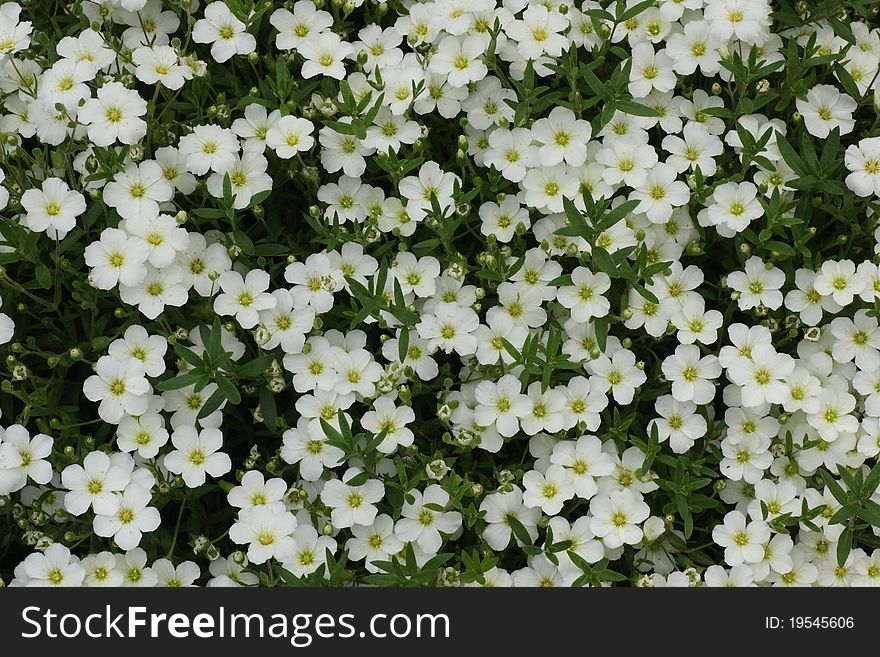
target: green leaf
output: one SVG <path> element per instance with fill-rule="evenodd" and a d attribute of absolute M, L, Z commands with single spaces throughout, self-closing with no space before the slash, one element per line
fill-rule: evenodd
<path fill-rule="evenodd" d="M 802 177 L 806 176 L 810 172 L 805 163 L 795 151 L 782 133 L 777 132 L 776 140 L 777 146 L 784 160 L 795 173 Z"/>
<path fill-rule="evenodd" d="M 222 345 L 222 329 L 220 325 L 219 317 L 215 317 L 210 328 L 205 325 L 200 326 L 200 332 L 204 346 L 211 360 L 218 361 L 224 352 Z M 205 331 L 209 331 L 207 339 L 205 337 Z"/>
<path fill-rule="evenodd" d="M 852 548 L 853 536 L 853 531 L 851 527 L 847 527 L 841 534 L 838 540 L 836 555 L 838 564 L 841 568 L 844 566 Z"/>
<path fill-rule="evenodd" d="M 624 22 L 638 15 L 649 8 L 653 7 L 655 4 L 654 0 L 646 0 L 633 6 L 628 9 L 620 15 L 616 17 L 617 22 Z M 622 8 L 626 4 L 618 4 L 617 9 Z"/>
<path fill-rule="evenodd" d="M 600 231 L 604 231 L 609 229 L 628 216 L 640 205 L 641 201 L 637 199 L 628 200 L 618 205 L 602 217 L 597 226 Z"/>
<path fill-rule="evenodd" d="M 199 368 L 204 365 L 203 359 L 191 349 L 175 342 L 173 345 L 174 350 L 182 360 L 194 367 Z"/>
<path fill-rule="evenodd" d="M 597 246 L 593 246 L 591 253 L 591 257 L 593 261 L 600 270 L 612 278 L 617 278 L 620 274 L 612 256 L 604 248 Z"/>
<path fill-rule="evenodd" d="M 268 369 L 274 360 L 274 356 L 270 355 L 264 355 L 256 358 L 241 366 L 237 367 L 235 371 L 236 376 L 246 378 L 258 376 L 264 374 Z"/>
<path fill-rule="evenodd" d="M 270 195 L 272 190 L 266 190 L 253 195 L 248 205 L 249 208 L 253 208 L 256 206 L 261 204 Z"/>
<path fill-rule="evenodd" d="M 762 244 L 767 248 L 784 256 L 792 256 L 796 255 L 795 249 L 786 243 L 774 240 L 770 240 Z"/>
<path fill-rule="evenodd" d="M 607 317 L 594 318 L 594 325 L 598 347 L 601 352 L 605 351 L 607 344 L 609 321 Z"/>
<path fill-rule="evenodd" d="M 219 388 L 214 391 L 199 411 L 197 418 L 202 419 L 219 409 L 223 402 L 226 398 L 222 389 Z"/>
<path fill-rule="evenodd" d="M 630 100 L 617 100 L 616 103 L 617 109 L 629 115 L 652 118 L 662 116 L 655 108 Z"/>
<path fill-rule="evenodd" d="M 230 173 L 224 173 L 222 189 L 224 205 L 228 208 L 232 207 L 234 200 L 234 195 L 232 191 L 232 187 Z"/>
<path fill-rule="evenodd" d="M 192 370 L 178 375 L 178 376 L 155 383 L 154 386 L 158 391 L 168 391 L 180 389 L 208 379 L 207 375 L 202 370 Z"/>
<path fill-rule="evenodd" d="M 507 518 L 508 523 L 512 530 L 515 537 L 525 546 L 533 545 L 533 540 L 524 525 L 516 517 L 511 514 Z"/>
<path fill-rule="evenodd" d="M 364 485 L 371 477 L 370 472 L 366 471 L 362 471 L 345 482 L 348 486 L 357 487 Z"/>
<path fill-rule="evenodd" d="M 828 471 L 823 468 L 818 471 L 825 484 L 829 489 L 836 501 L 842 505 L 846 505 L 849 500 L 848 496 L 838 482 Z"/>
<path fill-rule="evenodd" d="M 253 242 L 245 232 L 241 230 L 237 230 L 233 232 L 233 242 L 247 255 L 254 255 L 255 248 Z"/>
<path fill-rule="evenodd" d="M 875 527 L 880 527 L 880 504 L 877 503 L 871 500 L 866 500 L 863 507 L 858 512 L 858 517 L 865 522 L 866 522 Z"/>
<path fill-rule="evenodd" d="M 399 360 L 402 364 L 406 359 L 409 347 L 409 329 L 406 327 L 402 327 L 398 340 L 398 352 Z"/>
<path fill-rule="evenodd" d="M 221 375 L 214 379 L 215 382 L 218 386 L 218 390 L 222 390 L 224 397 L 233 404 L 238 404 L 241 400 L 241 396 L 240 392 L 234 383 L 226 377 Z"/>
<path fill-rule="evenodd" d="M 40 286 L 44 289 L 50 289 L 52 285 L 52 276 L 48 267 L 42 263 L 39 263 L 35 269 L 35 276 Z"/>
<path fill-rule="evenodd" d="M 263 416 L 265 425 L 272 431 L 276 430 L 277 411 L 274 394 L 265 386 L 260 389 L 259 396 L 260 409 Z"/>

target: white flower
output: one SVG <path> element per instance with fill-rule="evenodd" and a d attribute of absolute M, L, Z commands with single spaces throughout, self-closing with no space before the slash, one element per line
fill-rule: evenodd
<path fill-rule="evenodd" d="M 673 61 L 664 50 L 656 52 L 650 43 L 643 42 L 635 45 L 632 49 L 632 61 L 628 88 L 633 97 L 640 98 L 647 96 L 654 89 L 661 92 L 671 91 L 675 86 L 677 80 L 673 67 Z"/>
<path fill-rule="evenodd" d="M 813 87 L 807 92 L 806 100 L 796 99 L 796 106 L 803 118 L 804 124 L 808 132 L 812 135 L 819 138 L 826 138 L 836 127 L 841 135 L 847 134 L 853 130 L 855 122 L 852 116 L 857 107 L 856 101 L 846 94 L 841 94 L 834 86 L 821 84 Z"/>
<path fill-rule="evenodd" d="M 415 421 L 415 412 L 408 406 L 397 407 L 391 397 L 383 396 L 373 401 L 373 410 L 367 412 L 361 418 L 361 427 L 377 436 L 384 432 L 384 438 L 375 448 L 383 454 L 391 454 L 400 446 L 406 447 L 412 444 L 414 439 L 413 432 L 405 426 Z"/>
<path fill-rule="evenodd" d="M 186 249 L 189 242 L 189 235 L 184 228 L 179 227 L 174 217 L 166 215 L 149 216 L 138 214 L 124 221 L 121 225 L 128 233 L 134 237 L 136 242 L 141 242 L 148 253 L 148 261 L 153 267 L 160 268 L 167 267 L 175 261 L 177 253 Z"/>
<path fill-rule="evenodd" d="M 635 389 L 646 381 L 647 377 L 643 371 L 636 366 L 635 359 L 635 354 L 627 349 L 619 349 L 609 358 L 606 354 L 602 354 L 596 359 L 589 362 L 588 367 L 594 376 L 590 382 L 596 382 L 597 390 L 604 392 L 610 390 L 615 401 L 619 404 L 625 405 L 631 403 L 635 393 Z"/>
<path fill-rule="evenodd" d="M 167 146 L 156 149 L 154 155 L 155 161 L 161 167 L 164 178 L 174 186 L 175 190 L 180 192 L 185 195 L 189 195 L 195 190 L 197 185 L 195 177 L 186 170 L 186 159 L 183 155 L 177 148 L 170 146 Z"/>
<path fill-rule="evenodd" d="M 265 137 L 266 143 L 279 157 L 287 159 L 294 157 L 299 152 L 305 152 L 312 148 L 315 141 L 313 136 L 314 126 L 311 121 L 288 115 L 280 118 L 268 131 Z"/>
<path fill-rule="evenodd" d="M 258 506 L 241 510 L 236 522 L 229 530 L 229 538 L 236 543 L 248 545 L 247 557 L 252 563 L 261 564 L 274 557 L 278 558 L 293 547 L 292 535 L 298 524 L 295 516 L 286 510 L 279 510 L 266 506 Z"/>
<path fill-rule="evenodd" d="M 4 58 L 29 47 L 32 28 L 32 21 L 20 21 L 21 6 L 15 2 L 6 2 L 0 6 L 0 57 Z"/>
<path fill-rule="evenodd" d="M 299 53 L 306 59 L 301 71 L 302 77 L 307 79 L 320 75 L 340 80 L 344 78 L 346 74 L 345 66 L 343 60 L 354 52 L 351 44 L 341 39 L 336 33 L 328 31 L 319 34 L 314 37 L 304 41 L 298 46 Z"/>
<path fill-rule="evenodd" d="M 723 154 L 724 148 L 722 141 L 708 130 L 706 126 L 695 121 L 690 121 L 685 125 L 681 136 L 675 135 L 667 135 L 662 142 L 662 148 L 670 154 L 666 161 L 668 165 L 672 166 L 678 173 L 699 168 L 702 174 L 707 177 L 713 176 L 717 169 L 715 158 Z"/>
<path fill-rule="evenodd" d="M 152 412 L 148 411 L 138 417 L 128 416 L 123 417 L 117 429 L 117 447 L 124 452 L 130 452 L 137 451 L 142 458 L 155 458 L 160 448 L 168 442 L 169 434 L 165 427 L 165 419 L 157 412 Z"/>
<path fill-rule="evenodd" d="M 91 507 L 98 515 L 113 515 L 120 509 L 120 496 L 115 494 L 122 491 L 129 485 L 130 475 L 125 469 L 118 465 L 114 465 L 109 455 L 99 451 L 93 451 L 86 455 L 82 465 L 74 464 L 68 466 L 61 472 L 61 485 L 68 490 L 64 497 L 64 508 L 75 517 L 81 515 Z"/>
<path fill-rule="evenodd" d="M 311 524 L 299 524 L 293 534 L 293 549 L 286 548 L 278 557 L 283 567 L 297 577 L 302 577 L 312 574 L 325 564 L 328 551 L 332 553 L 336 552 L 337 546 L 336 541 L 328 536 L 319 536 L 316 529 Z M 329 577 L 329 573 L 325 572 L 325 577 Z"/>
<path fill-rule="evenodd" d="M 78 121 L 86 125 L 89 140 L 97 146 L 108 146 L 117 141 L 124 144 L 135 144 L 143 138 L 147 131 L 147 122 L 141 118 L 147 111 L 147 102 L 134 90 L 127 89 L 120 82 L 110 82 L 98 89 L 96 98 L 89 99 L 79 109 L 77 116 Z"/>
<path fill-rule="evenodd" d="M 69 549 L 60 543 L 51 543 L 43 553 L 35 552 L 27 556 L 22 563 L 22 574 L 27 578 L 25 586 L 44 587 L 78 587 L 82 585 L 85 575 L 85 571 L 78 557 L 72 555 Z"/>
<path fill-rule="evenodd" d="M 807 415 L 807 421 L 818 433 L 822 440 L 829 442 L 836 440 L 841 433 L 853 434 L 858 430 L 859 422 L 853 414 L 856 404 L 856 398 L 845 392 L 831 389 L 823 391 L 819 399 L 819 406 L 816 412 Z"/>
<path fill-rule="evenodd" d="M 728 437 L 722 441 L 721 447 L 724 458 L 720 461 L 720 471 L 727 478 L 733 480 L 743 480 L 748 483 L 755 483 L 764 477 L 764 471 L 772 464 L 773 456 L 769 451 L 770 439 L 757 433 L 749 433 L 734 444 Z"/>
<path fill-rule="evenodd" d="M 630 199 L 640 200 L 638 211 L 644 213 L 652 223 L 666 223 L 672 215 L 674 208 L 686 205 L 690 197 L 688 187 L 684 182 L 676 180 L 676 170 L 667 163 L 658 163 L 649 172 L 644 182 L 630 194 Z"/>
<path fill-rule="evenodd" d="M 171 440 L 175 449 L 164 457 L 164 465 L 169 471 L 182 476 L 187 487 L 195 488 L 205 483 L 206 476 L 219 477 L 231 470 L 232 464 L 228 455 L 220 451 L 223 445 L 223 435 L 219 429 L 205 428 L 200 431 L 190 426 L 183 426 L 175 429 L 171 436 Z"/>
<path fill-rule="evenodd" d="M 381 481 L 374 479 L 370 479 L 359 485 L 352 485 L 343 480 L 335 479 L 326 482 L 321 493 L 321 499 L 331 510 L 331 520 L 335 528 L 346 528 L 355 525 L 368 525 L 372 524 L 377 514 L 376 504 L 384 498 L 385 488 Z M 346 473 L 348 481 L 357 473 Z"/>
<path fill-rule="evenodd" d="M 484 157 L 486 166 L 493 166 L 509 181 L 518 183 L 523 180 L 528 170 L 536 165 L 538 161 L 537 151 L 532 144 L 533 136 L 531 130 L 524 128 L 515 128 L 511 130 L 500 128 L 489 133 L 488 140 L 488 147 Z"/>
<path fill-rule="evenodd" d="M 155 84 L 159 83 L 168 88 L 174 90 L 180 89 L 186 80 L 192 79 L 193 75 L 191 67 L 179 64 L 179 57 L 176 51 L 170 46 L 157 45 L 152 47 L 144 46 L 133 51 L 132 60 L 136 67 L 135 74 L 138 79 L 146 84 Z"/>
<path fill-rule="evenodd" d="M 687 452 L 694 445 L 697 440 L 705 435 L 707 431 L 707 423 L 704 417 L 697 413 L 697 405 L 692 402 L 680 402 L 670 395 L 663 395 L 655 401 L 655 410 L 660 417 L 651 420 L 650 427 L 657 427 L 659 442 L 668 441 L 673 452 L 680 454 Z"/>
<path fill-rule="evenodd" d="M 283 498 L 287 492 L 287 484 L 282 478 L 272 478 L 267 481 L 261 472 L 254 470 L 249 470 L 242 476 L 240 485 L 233 488 L 227 493 L 227 500 L 231 506 L 241 509 L 249 509 L 264 506 L 272 509 L 281 510 L 285 509 Z"/>
<path fill-rule="evenodd" d="M 625 137 L 610 141 L 606 140 L 604 147 L 597 152 L 596 159 L 600 164 L 604 165 L 603 178 L 606 183 L 616 187 L 622 183 L 633 188 L 637 188 L 643 185 L 647 179 L 648 172 L 658 161 L 657 153 L 653 147 L 636 137 Z"/>
<path fill-rule="evenodd" d="M 144 243 L 130 236 L 123 229 L 107 228 L 101 232 L 100 240 L 89 244 L 84 251 L 86 264 L 92 268 L 89 275 L 90 282 L 99 289 L 106 290 L 112 289 L 119 283 L 130 286 L 139 284 L 147 274 L 146 261 L 149 255 L 149 251 Z"/>
<path fill-rule="evenodd" d="M 571 475 L 574 494 L 578 497 L 584 499 L 590 499 L 599 491 L 595 479 L 612 474 L 615 468 L 614 462 L 608 453 L 602 452 L 602 442 L 594 435 L 583 435 L 575 441 L 561 441 L 555 444 L 549 460 L 553 464 L 565 467 Z"/>
<path fill-rule="evenodd" d="M 770 528 L 764 521 L 748 521 L 745 515 L 739 511 L 731 511 L 725 515 L 723 524 L 716 525 L 713 529 L 712 536 L 714 542 L 725 549 L 725 562 L 733 567 L 746 563 L 755 563 L 761 561 L 764 556 L 764 544 L 770 540 Z"/>
<path fill-rule="evenodd" d="M 181 271 L 177 268 L 171 267 L 163 269 L 147 266 L 146 275 L 137 283 L 133 285 L 120 285 L 120 297 L 124 303 L 137 306 L 140 312 L 149 319 L 156 319 L 164 310 L 166 305 L 176 307 L 183 306 L 188 298 L 187 289 L 183 286 Z"/>
<path fill-rule="evenodd" d="M 166 369 L 164 358 L 168 344 L 166 338 L 160 335 L 149 335 L 145 328 L 134 323 L 126 329 L 122 337 L 112 342 L 108 347 L 108 354 L 121 360 L 128 358 L 132 359 L 136 364 L 143 368 L 146 375 L 153 377 L 161 375 Z"/>
<path fill-rule="evenodd" d="M 483 381 L 478 384 L 475 395 L 478 404 L 475 411 L 474 420 L 481 426 L 496 426 L 500 434 L 505 437 L 512 437 L 519 430 L 519 419 L 529 413 L 531 405 L 527 396 L 521 393 L 521 384 L 515 376 L 506 374 L 497 381 Z"/>
<path fill-rule="evenodd" d="M 427 341 L 428 348 L 431 352 L 440 349 L 447 353 L 454 351 L 461 355 L 468 355 L 476 352 L 478 340 L 474 333 L 479 326 L 479 318 L 471 308 L 463 308 L 459 305 L 454 303 L 440 303 L 434 309 L 431 315 L 422 316 L 422 320 L 415 327 L 420 337 Z"/>
<path fill-rule="evenodd" d="M 539 4 L 534 4 L 527 7 L 520 19 L 511 21 L 506 28 L 507 35 L 517 42 L 516 46 L 522 57 L 529 59 L 537 59 L 542 55 L 546 54 L 552 57 L 559 57 L 568 46 L 568 39 L 561 34 L 568 25 L 568 21 L 564 15 Z"/>
<path fill-rule="evenodd" d="M 513 531 L 510 523 L 511 517 L 524 526 L 532 541 L 538 538 L 537 523 L 541 515 L 540 508 L 531 508 L 523 504 L 523 495 L 520 487 L 514 486 L 509 492 L 497 492 L 486 496 L 480 504 L 480 511 L 485 512 L 484 518 L 488 526 L 483 531 L 482 537 L 493 550 L 503 550 L 507 548 L 513 535 Z M 515 541 L 520 544 L 519 538 Z"/>
<path fill-rule="evenodd" d="M 463 87 L 469 83 L 478 81 L 486 76 L 488 69 L 481 59 L 484 53 L 486 42 L 479 36 L 469 36 L 462 38 L 450 35 L 443 38 L 438 45 L 437 50 L 431 57 L 428 65 L 431 72 L 446 76 L 451 87 Z"/>
<path fill-rule="evenodd" d="M 335 349 L 330 356 L 331 364 L 338 376 L 333 389 L 342 394 L 354 392 L 367 398 L 375 396 L 377 382 L 381 377 L 383 370 L 382 366 L 377 363 L 371 353 L 365 349 L 355 349 L 348 351 L 341 349 Z"/>
<path fill-rule="evenodd" d="M 852 144 L 847 147 L 844 158 L 845 166 L 851 173 L 846 177 L 845 181 L 848 188 L 860 196 L 867 197 L 872 195 L 880 197 L 880 137 L 872 137 L 860 140 L 857 144 Z"/>
<path fill-rule="evenodd" d="M 595 274 L 584 267 L 577 267 L 571 272 L 572 286 L 561 287 L 557 293 L 557 298 L 562 305 L 570 309 L 572 318 L 578 322 L 586 322 L 594 317 L 604 317 L 610 311 L 610 302 L 602 295 L 610 289 L 610 279 L 607 274 L 600 272 Z"/>
<path fill-rule="evenodd" d="M 143 217 L 151 220 L 159 214 L 160 204 L 173 199 L 174 187 L 166 178 L 161 167 L 154 161 L 148 160 L 139 164 L 131 163 L 122 171 L 116 174 L 111 182 L 108 182 L 103 191 L 103 199 L 106 204 L 115 209 L 122 218 Z"/>
<path fill-rule="evenodd" d="M 854 296 L 862 292 L 865 282 L 863 278 L 856 273 L 855 263 L 850 260 L 826 260 L 817 274 L 814 283 L 815 289 L 819 294 L 830 296 L 839 306 L 844 307 L 850 304 L 853 300 Z"/>
<path fill-rule="evenodd" d="M 540 119 L 533 124 L 531 128 L 532 137 L 540 146 L 538 154 L 542 166 L 551 166 L 564 162 L 572 166 L 580 166 L 585 162 L 587 155 L 587 145 L 592 134 L 590 122 L 577 118 L 569 108 L 555 107 L 547 117 Z"/>
<path fill-rule="evenodd" d="M 83 392 L 90 401 L 100 401 L 99 414 L 104 421 L 116 425 L 125 414 L 137 416 L 143 413 L 147 408 L 149 400 L 147 394 L 151 388 L 144 375 L 143 365 L 129 359 L 121 360 L 108 355 L 102 357 L 97 361 L 94 374 L 83 383 Z"/>
<path fill-rule="evenodd" d="M 769 36 L 770 16 L 771 12 L 768 0 L 714 0 L 708 4 L 704 13 L 704 18 L 709 21 L 716 32 L 716 38 L 720 41 L 728 40 L 732 37 L 749 44 L 760 46 L 764 44 Z"/>
<path fill-rule="evenodd" d="M 269 332 L 269 339 L 261 346 L 267 350 L 280 346 L 285 353 L 289 354 L 301 352 L 305 342 L 305 337 L 314 325 L 316 314 L 309 308 L 295 307 L 294 296 L 289 290 L 279 289 L 272 292 L 277 302 L 274 307 L 260 312 L 260 325 L 266 328 Z"/>
<path fill-rule="evenodd" d="M 396 536 L 404 541 L 415 543 L 428 554 L 434 554 L 440 549 L 443 539 L 442 534 L 452 534 L 462 526 L 462 514 L 456 511 L 443 511 L 449 502 L 449 494 L 436 483 L 425 488 L 423 493 L 415 489 L 408 491 L 406 495 L 413 498 L 412 502 L 405 500 L 401 510 L 401 517 L 395 527 Z"/>
<path fill-rule="evenodd" d="M 322 10 L 318 10 L 313 2 L 300 0 L 294 3 L 292 12 L 285 8 L 276 9 L 270 16 L 270 22 L 279 32 L 275 38 L 275 45 L 280 50 L 298 49 L 303 43 L 333 26 L 333 18 L 331 14 Z"/>
<path fill-rule="evenodd" d="M 212 280 L 213 272 L 218 276 L 231 268 L 232 262 L 225 246 L 217 242 L 209 243 L 201 233 L 189 232 L 187 249 L 178 252 L 175 261 L 181 274 L 182 283 L 187 289 L 192 288 L 200 295 L 206 297 L 211 296 L 219 292 L 219 287 L 216 280 Z"/>
<path fill-rule="evenodd" d="M 170 587 L 174 588 L 183 587 L 193 587 L 196 579 L 200 576 L 201 572 L 197 565 L 191 561 L 184 561 L 176 566 L 167 558 L 158 559 L 153 563 L 152 568 L 157 578 L 156 587 Z"/>
<path fill-rule="evenodd" d="M 574 497 L 574 477 L 571 471 L 559 465 L 550 465 L 544 473 L 534 470 L 530 470 L 523 475 L 523 502 L 527 507 L 539 508 L 547 515 L 555 515 L 560 512 L 565 501 Z"/>
<path fill-rule="evenodd" d="M 698 66 L 702 74 L 708 77 L 715 75 L 721 68 L 721 58 L 718 48 L 723 44 L 723 40 L 718 38 L 710 22 L 699 20 L 691 20 L 684 24 L 682 32 L 670 35 L 667 41 L 666 52 L 673 60 L 673 69 L 680 75 L 692 75 Z M 681 3 L 670 0 L 663 7 L 674 6 L 681 7 Z"/>
<path fill-rule="evenodd" d="M 541 382 L 534 382 L 526 389 L 532 410 L 520 419 L 522 429 L 528 435 L 534 435 L 542 431 L 553 433 L 560 431 L 563 427 L 565 419 L 563 411 L 566 401 L 565 395 L 559 390 L 552 388 L 543 391 Z"/>
<path fill-rule="evenodd" d="M 213 306 L 215 311 L 220 315 L 234 315 L 239 324 L 244 328 L 251 328 L 259 324 L 259 312 L 274 308 L 277 303 L 277 299 L 266 291 L 270 283 L 270 278 L 268 273 L 262 270 L 255 269 L 248 272 L 245 277 L 233 270 L 225 272 L 220 276 L 217 282 L 222 291 L 215 299 Z"/>
<path fill-rule="evenodd" d="M 315 481 L 320 479 L 325 467 L 330 468 L 336 467 L 343 461 L 345 454 L 340 448 L 327 444 L 327 438 L 318 419 L 310 421 L 302 416 L 297 422 L 297 426 L 286 430 L 283 435 L 283 444 L 281 448 L 281 456 L 286 463 L 299 464 L 300 477 L 308 481 Z"/>
<path fill-rule="evenodd" d="M 13 424 L 4 430 L 0 427 L 0 495 L 8 495 L 23 489 L 29 478 L 36 483 L 42 485 L 49 483 L 53 475 L 53 468 L 47 459 L 52 452 L 53 438 L 42 433 L 31 436 L 25 427 L 19 424 Z"/>
<path fill-rule="evenodd" d="M 785 281 L 785 273 L 770 263 L 764 263 L 758 256 L 752 256 L 745 263 L 744 272 L 735 271 L 729 274 L 727 278 L 727 285 L 739 293 L 738 304 L 740 309 L 745 310 L 761 305 L 774 310 L 782 305 L 783 299 L 780 289 Z"/>
<path fill-rule="evenodd" d="M 784 383 L 785 378 L 794 370 L 795 362 L 789 355 L 777 353 L 771 344 L 761 343 L 751 348 L 748 357 L 741 356 L 727 366 L 727 377 L 741 387 L 742 405 L 749 407 L 757 406 L 764 403 L 782 403 L 789 393 Z"/>
<path fill-rule="evenodd" d="M 224 2 L 211 2 L 205 8 L 204 17 L 195 23 L 192 33 L 192 38 L 195 43 L 211 44 L 211 55 L 216 62 L 223 63 L 235 55 L 245 55 L 255 51 L 256 47 L 256 38 L 247 32 L 245 24 L 236 18 Z"/>
<path fill-rule="evenodd" d="M 143 533 L 151 532 L 157 529 L 162 521 L 159 512 L 155 507 L 148 506 L 152 499 L 149 491 L 137 485 L 129 485 L 119 496 L 118 510 L 111 514 L 96 514 L 94 521 L 94 530 L 97 535 L 110 538 L 123 550 L 133 549 L 139 545 Z"/>
<path fill-rule="evenodd" d="M 29 189 L 22 195 L 21 204 L 27 213 L 25 219 L 27 225 L 30 230 L 37 232 L 45 231 L 50 238 L 62 239 L 76 226 L 76 218 L 86 210 L 85 198 L 78 192 L 71 190 L 63 180 L 55 177 L 44 179 L 40 190 L 34 189 Z"/>
<path fill-rule="evenodd" d="M 61 103 L 71 115 L 75 115 L 81 102 L 91 97 L 91 91 L 85 83 L 93 79 L 94 73 L 90 66 L 73 61 L 61 59 L 44 72 L 40 78 L 37 99 L 54 107 L 55 103 Z"/>
<path fill-rule="evenodd" d="M 757 189 L 754 184 L 747 182 L 738 183 L 728 182 L 720 185 L 714 189 L 712 198 L 714 202 L 708 206 L 707 215 L 708 223 L 720 229 L 718 233 L 725 237 L 731 237 L 735 234 L 746 229 L 752 221 L 764 215 L 764 211 L 757 199 Z"/>
<path fill-rule="evenodd" d="M 590 524 L 590 530 L 610 549 L 617 548 L 625 544 L 634 545 L 642 539 L 643 533 L 639 525 L 647 519 L 650 514 L 650 509 L 638 492 L 628 489 L 609 495 L 596 495 L 590 502 L 590 510 L 592 517 Z"/>
<path fill-rule="evenodd" d="M 721 374 L 722 368 L 716 357 L 710 354 L 701 357 L 700 349 L 694 345 L 679 345 L 676 349 L 674 354 L 668 357 L 663 361 L 662 370 L 665 377 L 672 382 L 672 395 L 679 402 L 693 402 L 699 405 L 709 404 L 715 396 L 715 387 L 713 381 Z"/>
<path fill-rule="evenodd" d="M 365 567 L 370 572 L 379 572 L 379 568 L 373 562 L 382 561 L 388 561 L 390 556 L 400 551 L 403 547 L 403 542 L 394 534 L 394 522 L 391 517 L 386 514 L 378 514 L 371 525 L 355 525 L 351 527 L 352 536 L 346 543 L 346 547 L 349 553 L 349 558 L 355 561 L 365 561 Z"/>
<path fill-rule="evenodd" d="M 191 133 L 181 137 L 178 143 L 179 152 L 185 159 L 187 170 L 196 175 L 203 175 L 210 170 L 216 172 L 229 172 L 236 164 L 236 159 L 240 146 L 237 138 L 231 130 L 217 125 L 209 124 L 195 126 Z"/>
<path fill-rule="evenodd" d="M 796 288 L 787 292 L 784 298 L 785 307 L 794 312 L 798 313 L 801 321 L 810 326 L 815 326 L 820 322 L 824 312 L 835 313 L 843 309 L 830 296 L 820 294 L 815 287 L 816 272 L 806 269 L 797 269 L 794 281 Z"/>
<path fill-rule="evenodd" d="M 96 554 L 90 554 L 82 559 L 81 564 L 85 571 L 85 577 L 83 581 L 83 585 L 89 587 L 118 587 L 122 585 L 124 577 L 122 572 L 116 568 L 116 555 L 108 551 L 104 551 Z"/>
<path fill-rule="evenodd" d="M 214 173 L 207 180 L 208 191 L 217 198 L 224 198 L 224 190 L 225 182 L 227 175 L 230 182 L 230 187 L 234 198 L 233 207 L 240 210 L 248 207 L 251 203 L 254 196 L 272 189 L 272 178 L 266 172 L 268 162 L 262 153 L 251 151 L 245 151 L 240 157 L 236 155 L 230 166 Z"/>
<path fill-rule="evenodd" d="M 852 319 L 845 317 L 837 317 L 827 326 L 835 339 L 832 349 L 832 355 L 835 361 L 843 364 L 854 360 L 857 367 L 862 370 L 874 370 L 880 365 L 880 327 L 876 318 L 868 316 L 868 310 L 862 309 L 856 312 Z"/>

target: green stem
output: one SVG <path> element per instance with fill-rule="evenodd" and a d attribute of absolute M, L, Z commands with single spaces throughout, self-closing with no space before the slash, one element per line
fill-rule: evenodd
<path fill-rule="evenodd" d="M 168 558 L 170 559 L 174 551 L 178 537 L 183 514 L 188 497 L 188 488 L 181 503 L 178 515 L 171 545 L 168 554 Z"/>

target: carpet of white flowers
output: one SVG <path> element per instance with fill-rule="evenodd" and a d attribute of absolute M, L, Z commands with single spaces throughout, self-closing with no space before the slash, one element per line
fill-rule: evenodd
<path fill-rule="evenodd" d="M 870 0 L 293 0 L 21 0 L 0 4 L 0 575 L 11 586 L 858 586 L 880 584 L 880 116 L 880 18 Z"/>

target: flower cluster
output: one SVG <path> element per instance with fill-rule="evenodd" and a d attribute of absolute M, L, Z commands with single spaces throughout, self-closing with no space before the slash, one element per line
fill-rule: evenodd
<path fill-rule="evenodd" d="M 880 584 L 880 120 L 880 26 L 871 3 L 773 3 L 768 0 L 212 0 L 81 0 L 50 16 L 37 1 L 0 4 L 0 346 L 7 368 L 0 376 L 0 576 L 11 585 L 93 586 L 418 585 L 471 586 L 843 586 Z"/>

